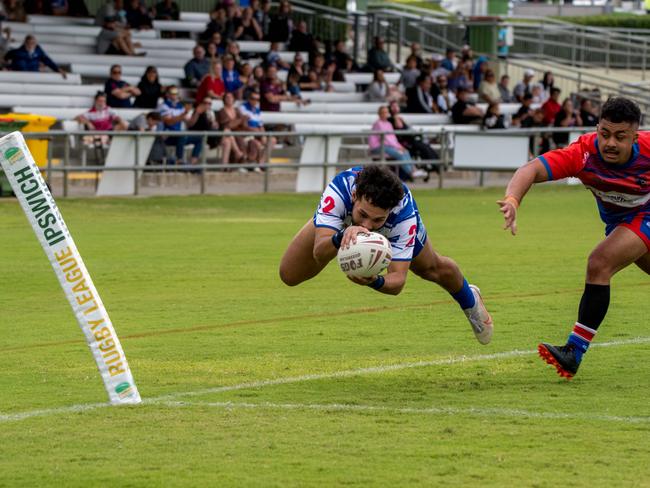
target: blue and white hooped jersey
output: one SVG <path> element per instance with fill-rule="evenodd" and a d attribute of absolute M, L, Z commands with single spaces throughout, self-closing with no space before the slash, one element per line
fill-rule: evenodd
<path fill-rule="evenodd" d="M 410 261 L 418 254 L 426 240 L 426 231 L 420 217 L 416 203 L 408 187 L 403 184 L 404 196 L 397 206 L 390 210 L 389 215 L 383 226 L 375 231 L 385 236 L 391 244 L 394 261 Z M 352 211 L 353 205 L 352 194 L 356 186 L 356 177 L 363 167 L 353 167 L 339 174 L 329 183 L 322 196 L 317 210 L 314 216 L 314 226 L 319 227 L 326 227 L 338 231 L 352 225 Z"/>

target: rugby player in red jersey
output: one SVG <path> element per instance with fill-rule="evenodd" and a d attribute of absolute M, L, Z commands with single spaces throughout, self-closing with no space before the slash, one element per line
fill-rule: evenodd
<path fill-rule="evenodd" d="M 517 210 L 523 197 L 534 183 L 576 176 L 594 194 L 602 220 L 605 224 L 605 239 L 597 245 L 588 258 L 585 289 L 579 306 L 578 318 L 565 346 L 555 346 L 545 343 L 538 345 L 539 355 L 549 364 L 553 365 L 561 376 L 571 379 L 576 373 L 583 357 L 607 313 L 610 297 L 610 279 L 618 272 L 633 263 L 650 275 L 650 132 L 638 132 L 641 116 L 638 106 L 628 98 L 616 97 L 608 100 L 603 106 L 596 132 L 583 135 L 568 147 L 548 152 L 518 169 L 508 185 L 504 199 L 497 202 L 505 219 L 505 228 L 516 234 L 517 228 L 516 222 Z"/>

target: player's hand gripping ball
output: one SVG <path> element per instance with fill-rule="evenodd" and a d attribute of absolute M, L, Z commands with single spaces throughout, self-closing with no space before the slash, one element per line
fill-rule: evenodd
<path fill-rule="evenodd" d="M 392 250 L 389 242 L 383 235 L 372 232 L 368 234 L 362 232 L 356 236 L 356 244 L 352 244 L 347 248 L 340 248 L 337 255 L 337 259 L 341 270 L 348 276 L 361 277 L 371 277 L 379 274 L 389 266 L 392 258 Z"/>

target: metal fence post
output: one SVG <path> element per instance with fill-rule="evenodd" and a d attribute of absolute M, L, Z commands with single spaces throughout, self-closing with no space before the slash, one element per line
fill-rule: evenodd
<path fill-rule="evenodd" d="M 136 133 L 135 137 L 134 146 L 135 154 L 134 163 L 135 161 L 133 174 L 134 180 L 134 195 L 138 196 L 139 192 L 139 180 L 138 176 L 139 158 L 140 137 L 139 133 Z"/>
<path fill-rule="evenodd" d="M 322 187 L 324 190 L 327 186 L 328 182 L 327 174 L 328 175 L 329 152 L 329 148 L 330 138 L 329 134 L 325 133 L 325 140 L 324 157 L 323 172 Z"/>
<path fill-rule="evenodd" d="M 69 138 L 65 136 L 64 141 L 64 159 L 63 182 L 63 196 L 66 197 L 68 196 L 68 174 L 67 169 L 70 162 L 70 147 Z"/>
<path fill-rule="evenodd" d="M 645 81 L 646 77 L 646 62 L 647 42 L 647 38 L 644 37 L 643 43 L 642 54 L 642 80 Z"/>
<path fill-rule="evenodd" d="M 266 168 L 264 168 L 263 187 L 263 192 L 266 193 L 268 192 L 269 180 L 268 175 L 270 171 L 271 152 L 272 148 L 272 143 L 273 137 L 269 136 L 267 139 L 266 149 L 265 147 L 266 155 L 265 159 L 266 161 Z"/>
<path fill-rule="evenodd" d="M 201 167 L 200 172 L 200 193 L 201 195 L 205 194 L 206 180 L 206 169 L 205 167 L 207 159 L 207 152 L 208 148 L 207 143 L 207 134 L 204 133 L 201 137 L 202 137 L 202 149 L 200 163 Z"/>

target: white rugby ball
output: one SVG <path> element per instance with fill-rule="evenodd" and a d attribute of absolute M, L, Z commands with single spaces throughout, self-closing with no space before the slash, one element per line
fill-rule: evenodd
<path fill-rule="evenodd" d="M 378 233 L 372 232 L 368 234 L 364 233 L 358 234 L 356 238 L 356 244 L 352 244 L 347 248 L 340 248 L 337 255 L 338 263 L 341 270 L 348 276 L 361 277 L 371 277 L 379 274 L 389 266 L 392 258 L 392 251 L 391 246 L 387 238 Z"/>

